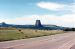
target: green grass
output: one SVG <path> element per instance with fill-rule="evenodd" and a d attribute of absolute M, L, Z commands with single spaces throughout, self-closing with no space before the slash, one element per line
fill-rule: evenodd
<path fill-rule="evenodd" d="M 3 41 L 15 40 L 20 39 L 32 38 L 37 37 L 46 36 L 53 35 L 61 33 L 65 33 L 63 31 L 59 30 L 47 30 L 49 31 L 45 30 L 37 30 L 27 29 L 23 29 L 20 31 L 17 29 L 13 30 L 0 30 L 0 42 Z"/>

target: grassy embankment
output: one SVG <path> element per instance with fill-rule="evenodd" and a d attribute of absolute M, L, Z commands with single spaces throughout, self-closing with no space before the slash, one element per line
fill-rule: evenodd
<path fill-rule="evenodd" d="M 23 39 L 36 37 L 46 36 L 53 35 L 57 34 L 64 33 L 64 31 L 58 30 L 39 30 L 27 29 L 20 29 L 22 30 L 16 29 L 0 29 L 0 42 L 3 41 L 15 40 L 19 39 Z"/>

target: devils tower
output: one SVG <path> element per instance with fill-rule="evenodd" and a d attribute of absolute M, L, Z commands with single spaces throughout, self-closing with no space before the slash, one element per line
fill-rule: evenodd
<path fill-rule="evenodd" d="M 40 20 L 36 20 L 35 27 L 39 27 L 39 28 L 44 26 L 41 25 L 41 21 Z"/>

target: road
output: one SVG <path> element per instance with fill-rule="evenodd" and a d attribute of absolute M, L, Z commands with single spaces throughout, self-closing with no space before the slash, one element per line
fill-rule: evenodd
<path fill-rule="evenodd" d="M 0 49 L 70 49 L 75 43 L 75 32 L 66 32 L 68 33 L 54 35 L 41 37 L 34 38 L 26 39 L 16 40 L 3 42 L 0 42 Z"/>

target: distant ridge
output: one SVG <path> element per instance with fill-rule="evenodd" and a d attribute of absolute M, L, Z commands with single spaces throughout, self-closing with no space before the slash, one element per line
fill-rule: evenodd
<path fill-rule="evenodd" d="M 34 29 L 38 29 L 51 30 L 63 30 L 67 28 L 68 27 L 64 27 L 53 25 L 42 25 L 40 20 L 36 20 L 36 21 L 35 25 L 17 25 L 11 24 L 7 24 L 4 22 L 0 23 L 0 27 L 6 27 L 19 28 L 25 28 Z"/>

